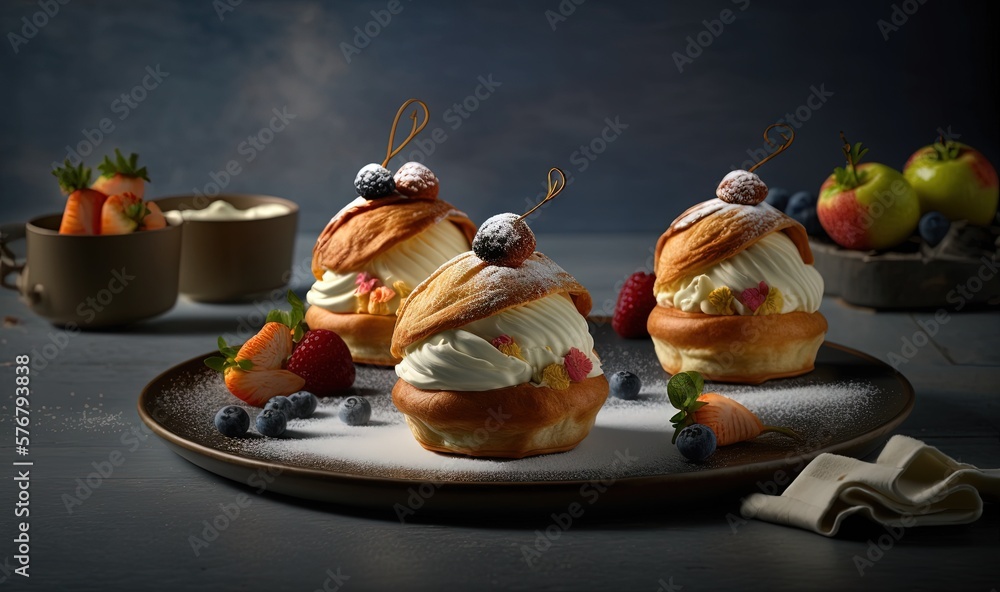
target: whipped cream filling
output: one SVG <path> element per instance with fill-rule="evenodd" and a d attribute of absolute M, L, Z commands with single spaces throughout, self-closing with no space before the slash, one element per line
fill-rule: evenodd
<path fill-rule="evenodd" d="M 464 233 L 454 223 L 443 221 L 396 245 L 374 258 L 364 269 L 349 273 L 337 273 L 327 270 L 321 279 L 317 280 L 307 294 L 308 303 L 336 313 L 357 313 L 358 300 L 355 294 L 358 287 L 356 281 L 359 273 L 364 272 L 379 280 L 382 285 L 392 288 L 396 282 L 402 281 L 410 291 L 434 272 L 442 264 L 471 248 Z M 402 299 L 398 293 L 387 303 L 390 314 L 395 314 Z"/>
<path fill-rule="evenodd" d="M 251 220 L 277 217 L 287 214 L 290 210 L 288 206 L 278 203 L 265 203 L 242 210 L 237 208 L 229 202 L 222 200 L 216 200 L 203 209 L 170 210 L 163 214 L 174 225 L 179 224 L 186 220 L 211 221 Z"/>
<path fill-rule="evenodd" d="M 823 292 L 823 279 L 813 266 L 804 263 L 793 241 L 784 232 L 773 232 L 743 251 L 709 268 L 699 275 L 684 279 L 674 286 L 667 287 L 656 294 L 657 303 L 662 306 L 673 307 L 686 312 L 700 312 L 713 315 L 724 314 L 708 298 L 709 294 L 718 287 L 727 286 L 736 296 L 746 289 L 757 288 L 761 281 L 781 292 L 783 302 L 780 314 L 796 311 L 817 312 L 821 303 Z M 736 314 L 752 316 L 755 312 L 734 298 L 731 304 Z"/>
<path fill-rule="evenodd" d="M 594 342 L 585 319 L 566 294 L 555 294 L 455 329 L 446 330 L 411 345 L 404 350 L 402 362 L 396 366 L 396 375 L 417 388 L 429 390 L 483 391 L 529 383 L 540 387 L 542 370 L 551 363 L 563 363 L 564 356 L 574 347 L 587 355 L 593 366 L 588 378 L 603 374 L 599 360 L 593 351 Z M 523 360 L 504 354 L 490 343 L 501 334 L 511 336 L 520 348 Z"/>

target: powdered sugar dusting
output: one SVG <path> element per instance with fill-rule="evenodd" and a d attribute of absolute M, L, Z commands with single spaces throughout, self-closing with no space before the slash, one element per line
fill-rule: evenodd
<path fill-rule="evenodd" d="M 698 471 L 802 454 L 861 435 L 881 424 L 877 408 L 888 400 L 885 393 L 864 377 L 845 380 L 820 380 L 815 374 L 756 386 L 710 384 L 705 388 L 732 397 L 759 415 L 765 424 L 787 426 L 804 434 L 806 442 L 798 443 L 774 434 L 721 449 L 702 465 L 685 462 L 670 442 L 672 430 L 668 419 L 675 413 L 666 396 L 666 374 L 659 370 L 651 350 L 639 352 L 634 343 L 609 345 L 605 336 L 597 346 L 609 374 L 620 369 L 634 369 L 644 382 L 638 399 L 629 402 L 610 397 L 600 412 L 591 434 L 573 451 L 519 460 L 478 459 L 438 454 L 424 450 L 413 438 L 403 417 L 391 402 L 391 389 L 396 379 L 393 370 L 359 365 L 356 391 L 370 400 L 373 410 L 371 425 L 356 427 L 344 425 L 336 415 L 342 397 L 323 399 L 313 418 L 290 421 L 286 438 L 262 438 L 253 430 L 244 438 L 227 438 L 217 433 L 212 422 L 215 412 L 224 405 L 242 404 L 229 394 L 218 374 L 207 370 L 166 384 L 155 400 L 155 411 L 180 436 L 238 456 L 271 461 L 292 466 L 377 477 L 488 482 L 615 478 Z M 253 419 L 260 410 L 247 407 Z M 599 334 L 608 328 L 597 326 Z"/>
<path fill-rule="evenodd" d="M 714 198 L 698 204 L 688 209 L 671 224 L 671 229 L 676 232 L 685 230 L 710 216 L 722 215 L 730 218 L 731 224 L 745 225 L 750 230 L 758 231 L 770 227 L 775 219 L 784 216 L 783 212 L 764 202 L 753 206 L 748 205 L 729 203 L 717 198 Z"/>
<path fill-rule="evenodd" d="M 766 184 L 754 173 L 743 170 L 734 170 L 727 174 L 720 183 L 716 191 L 717 197 L 725 202 L 734 204 L 753 205 L 763 202 L 767 195 L 768 191 Z"/>

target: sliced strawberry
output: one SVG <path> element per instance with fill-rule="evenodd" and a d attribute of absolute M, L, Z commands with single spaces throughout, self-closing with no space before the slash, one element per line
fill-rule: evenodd
<path fill-rule="evenodd" d="M 291 331 L 289 327 L 279 322 L 267 322 L 259 332 L 244 343 L 235 357 L 235 361 L 248 360 L 253 364 L 253 370 L 267 370 L 281 369 L 292 353 L 293 344 Z"/>
<path fill-rule="evenodd" d="M 167 225 L 166 219 L 162 211 L 156 203 L 149 200 L 146 204 L 148 212 L 143 219 L 141 224 L 140 229 L 145 230 L 153 230 L 163 228 Z"/>
<path fill-rule="evenodd" d="M 72 192 L 69 196 L 63 214 L 59 230 L 59 234 L 95 235 L 100 234 L 102 217 L 102 208 L 107 198 L 103 193 L 89 189 L 83 189 Z"/>
<path fill-rule="evenodd" d="M 52 173 L 58 180 L 61 189 L 68 197 L 64 210 L 59 230 L 59 234 L 77 234 L 94 235 L 100 233 L 101 215 L 102 207 L 106 199 L 106 194 L 87 188 L 91 175 L 91 170 L 81 163 L 75 167 L 66 159 L 63 167 L 55 168 Z"/>
<path fill-rule="evenodd" d="M 239 349 L 228 345 L 222 336 L 218 338 L 218 346 L 221 356 L 213 356 L 203 360 L 207 366 L 223 373 L 226 386 L 233 395 L 253 405 L 261 406 L 274 396 L 292 394 L 302 389 L 307 380 L 283 368 L 293 352 L 293 338 L 302 334 L 301 322 L 304 315 L 304 305 L 290 290 L 287 295 L 293 309 L 291 313 L 274 310 L 269 313 L 265 324 L 259 332 L 248 340 Z"/>
<path fill-rule="evenodd" d="M 254 369 L 247 371 L 234 366 L 225 370 L 225 382 L 228 389 L 234 396 L 254 406 L 263 407 L 268 400 L 279 395 L 286 396 L 302 390 L 306 382 L 303 378 L 289 371 L 280 369 Z"/>
<path fill-rule="evenodd" d="M 619 336 L 629 339 L 648 337 L 647 321 L 650 314 L 656 306 L 656 300 L 653 290 L 655 275 L 642 272 L 636 272 L 629 277 L 624 284 L 618 296 L 612 320 L 612 327 Z"/>
<path fill-rule="evenodd" d="M 145 182 L 150 182 L 146 167 L 137 168 L 138 154 L 132 153 L 127 160 L 116 147 L 114 161 L 107 155 L 98 167 L 102 174 L 91 187 L 108 195 L 131 193 L 142 199 L 144 195 Z"/>
<path fill-rule="evenodd" d="M 716 435 L 718 447 L 753 439 L 765 431 L 765 426 L 755 414 L 738 402 L 734 400 L 715 393 L 706 393 L 699 396 L 697 400 L 708 404 L 693 412 L 693 421 L 711 428 Z"/>
<path fill-rule="evenodd" d="M 675 429 L 674 441 L 683 427 L 694 424 L 700 424 L 709 427 L 715 434 L 718 446 L 724 446 L 753 439 L 765 432 L 775 432 L 797 439 L 801 439 L 800 435 L 788 428 L 764 425 L 756 415 L 737 401 L 716 393 L 701 393 L 704 383 L 702 376 L 697 372 L 688 371 L 675 374 L 668 382 L 667 389 L 670 402 L 680 411 L 670 419 Z"/>
<path fill-rule="evenodd" d="M 331 396 L 350 388 L 354 383 L 356 372 L 349 349 L 340 336 L 331 331 L 318 329 L 308 331 L 293 352 L 287 366 L 288 370 L 304 378 L 306 385 L 304 389 L 319 397 Z"/>
<path fill-rule="evenodd" d="M 142 200 L 132 193 L 123 193 L 109 196 L 102 206 L 100 234 L 105 235 L 127 234 L 137 230 L 147 211 L 146 207 Z"/>

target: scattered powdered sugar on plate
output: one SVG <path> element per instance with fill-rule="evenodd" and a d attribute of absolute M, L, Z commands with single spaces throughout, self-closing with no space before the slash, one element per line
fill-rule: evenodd
<path fill-rule="evenodd" d="M 245 405 L 228 393 L 219 374 L 206 370 L 175 378 L 153 398 L 153 414 L 174 433 L 193 442 L 246 458 L 270 461 L 290 466 L 372 477 L 421 480 L 507 482 L 609 479 L 709 470 L 765 460 L 785 459 L 862 435 L 881 424 L 878 414 L 872 412 L 883 393 L 872 383 L 863 379 L 818 382 L 807 377 L 774 381 L 772 386 L 707 385 L 705 389 L 733 397 L 758 415 L 766 424 L 790 427 L 805 435 L 807 441 L 799 443 L 775 434 L 766 434 L 754 441 L 722 448 L 707 461 L 699 464 L 685 462 L 671 442 L 672 430 L 668 419 L 675 413 L 666 396 L 666 375 L 645 367 L 640 373 L 644 384 L 637 400 L 625 401 L 609 396 L 590 435 L 573 451 L 518 460 L 480 459 L 434 453 L 423 449 L 411 435 L 404 418 L 391 402 L 391 389 L 396 380 L 393 370 L 359 365 L 355 391 L 369 398 L 374 412 L 369 426 L 346 426 L 336 414 L 343 397 L 324 399 L 312 418 L 291 420 L 284 438 L 263 438 L 253 429 L 244 438 L 227 438 L 218 433 L 212 421 L 217 410 L 226 405 L 242 404 L 251 414 L 251 426 L 259 410 Z M 612 348 L 603 355 L 604 368 L 610 375 L 629 354 Z"/>

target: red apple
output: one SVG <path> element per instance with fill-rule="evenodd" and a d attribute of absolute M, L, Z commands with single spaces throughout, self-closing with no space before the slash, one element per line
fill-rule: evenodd
<path fill-rule="evenodd" d="M 938 211 L 952 220 L 967 220 L 973 224 L 987 226 L 993 221 L 1000 198 L 1000 187 L 996 170 L 980 152 L 964 144 L 952 141 L 940 141 L 916 151 L 908 160 L 903 171 L 904 176 L 916 191 L 923 212 Z"/>
<path fill-rule="evenodd" d="M 817 210 L 820 223 L 829 236 L 842 247 L 857 250 L 878 250 L 890 248 L 904 241 L 916 230 L 920 217 L 920 208 L 917 194 L 900 172 L 880 163 L 857 164 L 867 151 L 859 142 L 852 147 L 845 141 L 844 153 L 847 158 L 847 167 L 837 167 L 834 172 L 821 186 Z"/>

